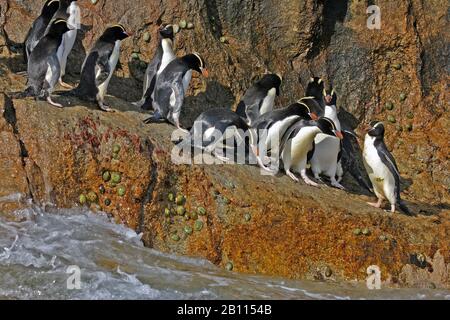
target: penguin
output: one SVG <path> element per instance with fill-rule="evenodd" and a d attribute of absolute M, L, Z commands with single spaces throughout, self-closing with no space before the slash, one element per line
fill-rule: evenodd
<path fill-rule="evenodd" d="M 52 105 L 58 107 L 62 107 L 62 105 L 52 101 L 51 94 L 58 81 L 60 72 L 60 65 L 57 55 L 57 51 L 62 41 L 64 34 L 70 30 L 66 20 L 62 19 L 56 19 L 50 23 L 48 32 L 46 34 L 38 43 L 31 53 L 29 58 L 27 71 L 28 77 L 27 88 L 23 93 L 13 94 L 13 98 L 22 98 L 31 96 L 45 99 Z"/>
<path fill-rule="evenodd" d="M 113 110 L 103 102 L 108 88 L 109 83 L 113 75 L 119 59 L 121 42 L 132 35 L 120 24 L 116 24 L 106 29 L 96 42 L 84 61 L 82 66 L 80 82 L 76 88 L 63 94 L 74 95 L 81 99 L 97 103 L 100 109 L 109 112 Z"/>
<path fill-rule="evenodd" d="M 36 46 L 39 41 L 44 35 L 47 28 L 49 24 L 59 7 L 59 0 L 47 0 L 42 8 L 40 16 L 34 21 L 26 36 L 24 44 L 24 58 L 26 65 L 32 51 Z"/>
<path fill-rule="evenodd" d="M 377 208 L 381 207 L 383 200 L 388 200 L 391 205 L 391 212 L 394 213 L 396 209 L 397 204 L 401 210 L 407 214 L 411 213 L 400 197 L 400 174 L 396 162 L 394 158 L 387 148 L 384 141 L 385 128 L 382 122 L 375 122 L 370 123 L 372 124 L 365 137 L 363 153 L 363 161 L 373 187 L 375 194 L 378 199 L 378 203 L 368 203 L 368 204 Z"/>
<path fill-rule="evenodd" d="M 60 76 L 59 81 L 60 85 L 66 88 L 72 88 L 72 86 L 64 82 L 62 79 L 65 74 L 66 70 L 67 60 L 70 53 L 75 43 L 77 35 L 77 30 L 80 29 L 81 18 L 81 14 L 79 6 L 77 4 L 77 0 L 59 0 L 59 7 L 54 16 L 53 19 L 66 19 L 71 30 L 64 35 L 63 40 L 58 50 L 58 58 L 61 66 L 60 71 Z"/>
<path fill-rule="evenodd" d="M 314 140 L 314 149 L 309 156 L 310 160 L 311 169 L 314 175 L 315 179 L 321 181 L 320 174 L 323 174 L 330 178 L 331 184 L 334 187 L 341 189 L 345 189 L 336 179 L 336 175 L 339 175 L 339 180 L 342 179 L 343 172 L 341 163 L 340 163 L 342 152 L 342 140 L 336 137 L 321 133 L 319 133 Z M 329 119 L 332 120 L 336 128 L 336 130 L 341 131 L 341 124 L 337 115 L 337 95 L 334 89 L 331 88 L 323 91 L 323 93 L 325 104 L 324 116 Z"/>
<path fill-rule="evenodd" d="M 305 96 L 301 99 L 303 103 L 307 105 L 311 110 L 316 110 L 318 116 L 324 116 L 324 108 L 325 108 L 323 92 L 325 88 L 325 84 L 322 78 L 318 77 L 311 77 L 307 85 L 305 92 Z"/>
<path fill-rule="evenodd" d="M 293 124 L 286 132 L 282 139 L 280 148 L 281 152 L 281 158 L 283 162 L 285 171 L 287 175 L 297 182 L 300 180 L 294 175 L 293 171 L 301 174 L 301 176 L 306 184 L 317 187 L 319 185 L 312 181 L 306 174 L 306 169 L 308 158 L 308 153 L 314 148 L 314 139 L 320 132 L 331 136 L 335 136 L 341 139 L 343 138 L 342 133 L 338 131 L 332 120 L 324 117 L 323 117 L 316 121 L 311 121 L 301 120 Z"/>
<path fill-rule="evenodd" d="M 199 72 L 206 78 L 209 76 L 205 61 L 197 52 L 174 60 L 165 68 L 157 78 L 155 86 L 153 106 L 154 104 L 155 113 L 150 117 L 144 120 L 144 123 L 160 122 L 167 121 L 173 124 L 182 131 L 187 132 L 187 130 L 182 129 L 179 120 L 182 107 L 184 103 L 185 95 L 190 83 L 192 75 L 192 70 Z"/>
<path fill-rule="evenodd" d="M 177 146 L 183 148 L 187 146 L 192 146 L 212 154 L 217 158 L 225 162 L 231 161 L 230 159 L 217 154 L 215 151 L 220 147 L 224 147 L 221 143 L 233 137 L 237 139 L 238 143 L 244 142 L 247 134 L 249 134 L 251 150 L 256 154 L 256 148 L 257 138 L 256 131 L 252 128 L 250 128 L 244 120 L 232 110 L 221 108 L 211 108 L 199 115 L 189 133 Z M 243 132 L 244 136 L 241 135 Z"/>
<path fill-rule="evenodd" d="M 272 159 L 277 163 L 279 158 L 279 144 L 281 139 L 288 128 L 295 122 L 302 120 L 318 120 L 317 114 L 310 109 L 306 104 L 300 100 L 285 108 L 275 110 L 265 113 L 256 120 L 253 126 L 258 134 L 258 140 L 265 138 L 263 145 L 265 149 L 265 154 L 270 154 Z M 270 162 L 269 158 L 264 158 L 265 162 Z M 258 156 L 260 156 L 262 152 L 258 152 Z M 271 144 L 275 142 L 274 146 Z"/>
<path fill-rule="evenodd" d="M 146 69 L 143 88 L 143 95 L 140 101 L 133 103 L 136 106 L 148 111 L 153 108 L 154 91 L 157 78 L 170 62 L 176 59 L 173 48 L 174 34 L 173 25 L 163 25 L 159 31 L 159 45 L 153 58 Z"/>
<path fill-rule="evenodd" d="M 246 92 L 236 108 L 236 113 L 244 119 L 250 126 L 263 114 L 273 110 L 276 96 L 280 96 L 280 88 L 282 81 L 281 75 L 273 74 L 265 75 L 251 87 Z"/>

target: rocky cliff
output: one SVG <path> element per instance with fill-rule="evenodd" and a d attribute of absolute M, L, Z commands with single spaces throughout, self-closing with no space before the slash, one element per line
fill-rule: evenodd
<path fill-rule="evenodd" d="M 0 171 L 0 211 L 6 214 L 27 204 L 27 198 L 42 206 L 52 204 L 67 208 L 82 204 L 109 213 L 117 221 L 143 232 L 145 244 L 158 250 L 205 257 L 217 264 L 241 272 L 271 274 L 296 278 L 333 279 L 365 279 L 367 266 L 375 264 L 381 267 L 383 279 L 395 284 L 417 286 L 449 286 L 450 250 L 448 101 L 448 7 L 443 1 L 376 1 L 382 12 L 382 30 L 369 30 L 366 25 L 368 1 L 189 1 L 154 0 L 114 1 L 100 0 L 94 3 L 81 0 L 83 28 L 69 62 L 68 82 L 76 83 L 85 53 L 107 24 L 121 22 L 136 34 L 123 43 L 121 65 L 111 84 L 109 101 L 118 111 L 112 114 L 102 113 L 92 106 L 73 99 L 55 98 L 69 107 L 62 110 L 31 100 L 11 100 L 5 93 L 0 96 Z M 372 198 L 355 185 L 347 175 L 345 182 L 351 193 L 323 186 L 317 189 L 294 183 L 284 176 L 273 177 L 261 176 L 257 167 L 221 165 L 174 165 L 170 159 L 172 127 L 165 125 L 142 125 L 143 114 L 129 104 L 140 97 L 143 72 L 156 47 L 156 31 L 160 22 L 179 23 L 184 21 L 193 23 L 193 28 L 181 30 L 176 37 L 177 55 L 196 50 L 206 58 L 212 76 L 207 80 L 194 78 L 184 112 L 184 122 L 187 126 L 203 110 L 212 106 L 232 107 L 252 81 L 267 70 L 283 74 L 282 96 L 276 102 L 280 107 L 302 96 L 305 84 L 311 75 L 320 75 L 337 88 L 341 116 L 357 130 L 373 118 L 387 122 L 387 143 L 397 160 L 404 182 L 403 197 L 417 215 L 412 217 L 375 210 L 364 203 Z M 0 92 L 23 90 L 26 79 L 16 73 L 24 69 L 20 44 L 42 5 L 39 1 L 0 0 Z"/>

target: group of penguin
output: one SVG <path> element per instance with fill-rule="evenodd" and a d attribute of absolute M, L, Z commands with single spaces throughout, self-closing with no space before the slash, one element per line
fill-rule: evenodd
<path fill-rule="evenodd" d="M 282 78 L 279 74 L 266 74 L 245 92 L 235 111 L 221 108 L 212 108 L 202 113 L 196 120 L 190 131 L 181 128 L 180 117 L 186 94 L 194 71 L 208 78 L 208 71 L 204 59 L 196 52 L 179 58 L 175 55 L 173 45 L 175 32 L 172 25 L 162 25 L 159 30 L 159 45 L 145 72 L 142 98 L 132 104 L 145 110 L 153 109 L 153 113 L 144 123 L 169 122 L 187 134 L 178 144 L 214 151 L 219 141 L 210 139 L 213 132 L 219 132 L 225 138 L 230 129 L 241 130 L 250 134 L 249 144 L 259 166 L 266 171 L 274 173 L 273 168 L 268 167 L 269 158 L 277 164 L 281 161 L 284 171 L 289 177 L 298 182 L 297 172 L 307 185 L 318 186 L 307 174 L 308 164 L 316 180 L 321 181 L 321 175 L 328 177 L 333 187 L 345 189 L 340 183 L 344 173 L 342 162 L 343 140 L 350 132 L 342 132 L 337 110 L 337 94 L 333 88 L 326 88 L 323 80 L 318 77 L 311 78 L 306 89 L 306 96 L 287 107 L 274 110 L 275 100 L 280 94 Z M 26 38 L 24 54 L 27 64 L 27 87 L 24 92 L 12 94 L 14 98 L 34 97 L 44 99 L 53 106 L 64 107 L 52 100 L 51 96 L 58 82 L 64 87 L 71 87 L 63 82 L 68 57 L 74 45 L 80 25 L 80 9 L 76 0 L 47 0 L 39 16 L 33 24 Z M 77 87 L 59 94 L 76 96 L 83 100 L 94 102 L 104 111 L 113 111 L 105 102 L 108 86 L 119 59 L 121 41 L 131 36 L 122 25 L 116 24 L 106 29 L 87 54 L 82 66 L 80 82 Z M 409 211 L 400 198 L 400 175 L 395 160 L 384 143 L 385 128 L 382 122 L 373 122 L 365 137 L 363 156 L 364 164 L 378 200 L 373 206 L 380 208 L 384 199 L 391 203 L 391 212 L 395 212 L 396 206 L 409 215 Z M 200 137 L 201 145 L 194 145 L 195 137 Z"/>

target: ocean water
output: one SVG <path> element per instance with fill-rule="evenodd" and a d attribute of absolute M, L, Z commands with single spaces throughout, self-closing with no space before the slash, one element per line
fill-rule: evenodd
<path fill-rule="evenodd" d="M 83 209 L 52 209 L 49 213 L 35 207 L 15 212 L 22 222 L 12 222 L 0 217 L 0 299 L 343 299 L 450 299 L 450 292 L 441 290 L 395 289 L 368 290 L 363 284 L 337 284 L 326 282 L 301 281 L 241 274 L 225 271 L 203 259 L 178 256 L 163 253 L 144 247 L 139 236 L 134 231 L 123 226 L 112 223 L 105 214 L 95 214 Z"/>

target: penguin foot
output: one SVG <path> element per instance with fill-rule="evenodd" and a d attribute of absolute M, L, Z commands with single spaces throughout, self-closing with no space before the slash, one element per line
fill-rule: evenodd
<path fill-rule="evenodd" d="M 158 117 L 155 117 L 154 115 L 149 117 L 144 120 L 143 119 L 143 123 L 147 124 L 156 123 L 160 123 L 164 122 L 164 119 L 162 119 Z"/>
<path fill-rule="evenodd" d="M 65 82 L 61 79 L 60 78 L 59 83 L 60 85 L 65 88 L 70 89 L 74 89 L 72 88 L 74 87 L 69 84 Z"/>
<path fill-rule="evenodd" d="M 59 108 L 63 108 L 63 105 L 52 101 L 51 97 L 49 97 L 51 96 L 47 97 L 47 102 L 52 105 Z"/>
<path fill-rule="evenodd" d="M 306 169 L 301 171 L 301 176 L 304 182 L 308 185 L 315 187 L 319 187 L 319 185 L 313 181 L 308 177 L 306 173 Z"/>
<path fill-rule="evenodd" d="M 306 184 L 310 186 L 317 187 L 319 187 L 319 184 L 318 184 L 313 181 L 309 179 L 303 179 Z"/>
<path fill-rule="evenodd" d="M 333 187 L 343 190 L 345 190 L 345 187 L 341 185 L 338 181 L 332 181 L 331 184 Z"/>
<path fill-rule="evenodd" d="M 375 203 L 367 202 L 367 204 L 376 208 L 380 208 L 382 203 L 383 202 L 379 200 L 377 203 Z"/>
<path fill-rule="evenodd" d="M 101 110 L 107 112 L 114 112 L 113 108 L 112 110 L 111 107 L 102 103 L 99 103 L 98 105 Z"/>
<path fill-rule="evenodd" d="M 287 172 L 286 170 L 286 174 L 292 179 L 296 182 L 299 182 L 300 181 L 293 173 L 288 170 Z"/>

